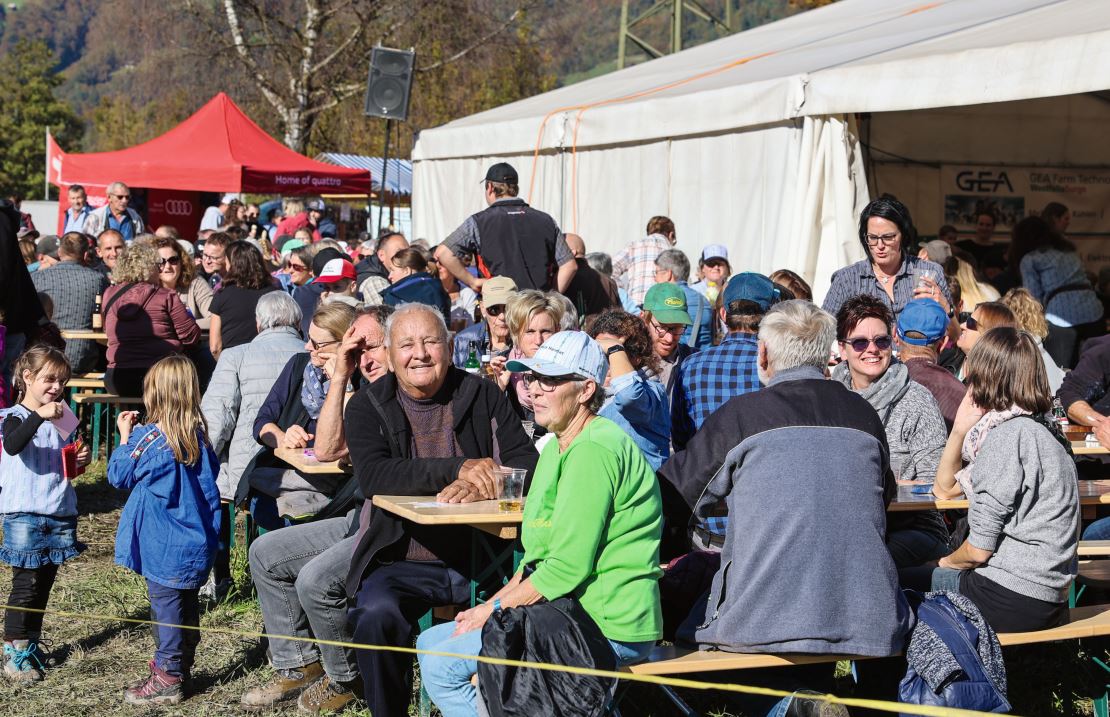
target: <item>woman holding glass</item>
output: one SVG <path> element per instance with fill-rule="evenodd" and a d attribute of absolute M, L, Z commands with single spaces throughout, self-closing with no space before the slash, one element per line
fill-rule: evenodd
<path fill-rule="evenodd" d="M 538 421 L 557 437 L 542 450 L 525 506 L 521 534 L 524 550 L 523 569 L 488 602 L 459 614 L 454 621 L 424 631 L 416 643 L 419 649 L 478 656 L 482 646 L 481 628 L 494 612 L 573 594 L 609 641 L 619 666 L 642 661 L 663 632 L 657 580 L 661 574 L 658 559 L 662 523 L 660 494 L 655 475 L 634 443 L 617 425 L 596 415 L 605 397 L 602 388 L 609 365 L 599 344 L 581 331 L 567 331 L 554 335 L 531 358 L 509 361 L 508 370 L 524 372 Z M 471 680 L 477 669 L 476 660 L 421 655 L 419 659 L 423 684 L 445 717 L 477 716 L 477 691 Z"/>
<path fill-rule="evenodd" d="M 915 298 L 930 298 L 936 301 L 951 315 L 951 298 L 942 267 L 934 262 L 921 259 L 906 250 L 916 241 L 916 232 L 908 208 L 892 196 L 884 195 L 866 205 L 860 217 L 859 239 L 867 258 L 834 272 L 822 309 L 835 316 L 846 299 L 862 294 L 873 296 L 883 301 L 897 317 L 907 302 Z"/>

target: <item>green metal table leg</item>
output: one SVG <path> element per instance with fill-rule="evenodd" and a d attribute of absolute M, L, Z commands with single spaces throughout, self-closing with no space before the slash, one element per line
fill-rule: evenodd
<path fill-rule="evenodd" d="M 430 717 L 431 711 L 431 700 L 424 686 L 423 679 L 421 675 L 421 684 L 418 697 L 418 713 L 419 717 Z M 418 624 L 419 634 L 432 627 L 434 620 L 434 615 L 432 609 L 419 618 Z"/>
<path fill-rule="evenodd" d="M 101 404 L 92 404 L 93 422 L 93 437 L 92 456 L 93 460 L 97 460 L 100 455 L 101 419 Z"/>
<path fill-rule="evenodd" d="M 1101 695 L 1095 698 L 1093 706 L 1094 717 L 1110 717 L 1110 706 L 1108 706 L 1108 692 L 1110 692 L 1110 685 L 1104 685 Z M 1110 667 L 1103 661 L 1096 657 L 1092 657 L 1092 661 L 1105 672 L 1110 673 Z"/>

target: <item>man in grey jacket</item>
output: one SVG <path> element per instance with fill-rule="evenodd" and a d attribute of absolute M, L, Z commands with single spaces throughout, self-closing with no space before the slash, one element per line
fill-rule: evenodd
<path fill-rule="evenodd" d="M 712 524 L 708 519 L 724 502 L 729 516 L 719 569 L 714 578 L 696 639 L 703 649 L 749 652 L 890 656 L 900 653 L 913 618 L 899 588 L 897 572 L 885 544 L 886 508 L 895 488 L 883 424 L 865 399 L 823 376 L 829 349 L 835 338 L 834 318 L 807 301 L 792 300 L 775 305 L 764 317 L 759 329 L 758 364 L 763 390 L 734 397 L 710 416 L 688 444 L 662 467 L 659 475 L 674 486 L 692 512 L 695 525 Z M 810 687 L 823 676 L 818 671 L 792 676 Z M 752 712 L 767 705 L 750 705 Z"/>

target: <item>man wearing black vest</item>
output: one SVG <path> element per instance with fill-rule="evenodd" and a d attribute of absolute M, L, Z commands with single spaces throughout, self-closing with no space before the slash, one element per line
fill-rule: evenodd
<path fill-rule="evenodd" d="M 531 207 L 518 197 L 518 174 L 512 166 L 502 162 L 490 167 L 483 181 L 488 208 L 471 216 L 436 248 L 435 257 L 458 280 L 480 293 L 484 280 L 492 276 L 507 276 L 512 278 L 519 289 L 566 290 L 578 268 L 562 234 L 552 217 Z M 479 274 L 476 278 L 468 272 L 458 257 L 467 254 L 475 255 Z"/>

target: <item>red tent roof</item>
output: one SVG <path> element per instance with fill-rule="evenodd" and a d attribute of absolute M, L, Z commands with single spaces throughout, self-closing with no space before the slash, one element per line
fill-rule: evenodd
<path fill-rule="evenodd" d="M 369 171 L 340 167 L 316 161 L 295 152 L 274 139 L 257 125 L 224 93 L 219 93 L 190 117 L 163 135 L 142 144 L 119 151 L 83 154 L 66 154 L 52 158 L 51 181 L 60 186 L 75 184 L 104 186 L 114 181 L 121 181 L 134 187 L 204 191 L 297 194 L 370 194 L 371 179 Z"/>

